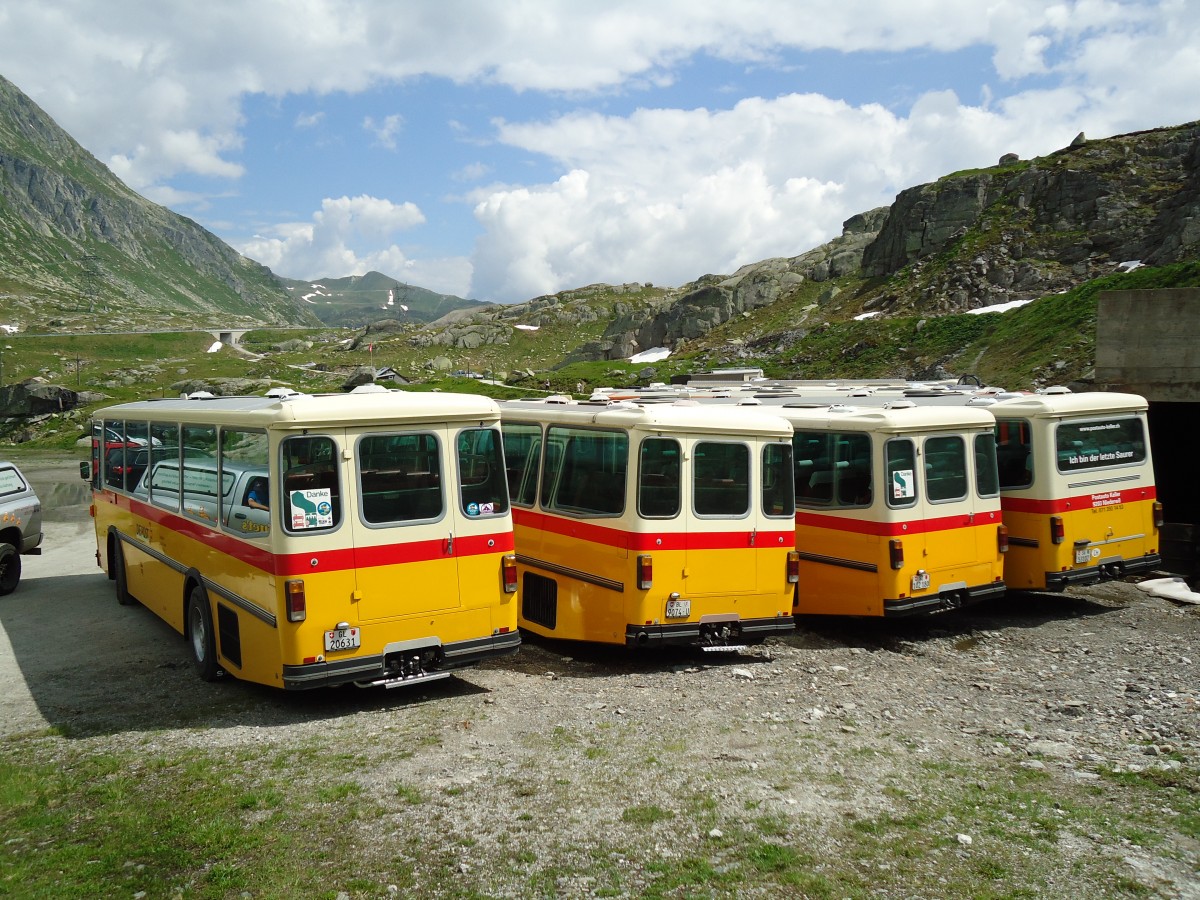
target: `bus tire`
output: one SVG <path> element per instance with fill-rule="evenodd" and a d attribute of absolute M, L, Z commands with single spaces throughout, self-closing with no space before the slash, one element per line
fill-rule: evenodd
<path fill-rule="evenodd" d="M 14 546 L 8 543 L 0 543 L 0 596 L 11 594 L 17 587 L 20 581 L 22 570 L 22 563 L 20 555 Z"/>
<path fill-rule="evenodd" d="M 216 658 L 215 638 L 209 601 L 207 594 L 202 585 L 197 584 L 192 587 L 189 597 L 187 619 L 188 630 L 192 651 L 193 663 L 200 678 L 205 681 L 211 682 L 216 680 L 221 672 Z"/>
<path fill-rule="evenodd" d="M 113 537 L 113 550 L 110 555 L 110 565 L 115 583 L 116 598 L 119 604 L 125 606 L 134 605 L 135 600 L 128 590 L 127 573 L 121 539 Z"/>

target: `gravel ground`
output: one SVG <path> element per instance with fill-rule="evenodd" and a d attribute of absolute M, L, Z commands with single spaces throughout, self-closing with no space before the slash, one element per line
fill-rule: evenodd
<path fill-rule="evenodd" d="M 27 559 L 25 580 L 15 595 L 0 600 L 0 736 L 50 759 L 65 753 L 204 750 L 238 767 L 247 754 L 310 753 L 322 759 L 353 758 L 335 777 L 355 783 L 371 811 L 338 822 L 335 871 L 354 870 L 353 884 L 330 875 L 330 896 L 1136 896 L 1200 898 L 1200 641 L 1200 609 L 1149 596 L 1127 582 L 1072 590 L 1062 595 L 1021 595 L 932 618 L 900 621 L 809 620 L 796 633 L 735 657 L 627 653 L 621 649 L 528 640 L 519 654 L 416 689 L 287 694 L 237 682 L 201 683 L 191 671 L 185 642 L 142 607 L 120 608 L 95 564 L 90 526 L 61 464 L 21 462 L 35 486 L 64 500 L 48 515 L 46 556 Z M 335 776 L 296 768 L 296 790 Z"/>

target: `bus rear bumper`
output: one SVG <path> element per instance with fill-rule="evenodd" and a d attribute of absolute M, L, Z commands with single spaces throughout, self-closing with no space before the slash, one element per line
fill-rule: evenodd
<path fill-rule="evenodd" d="M 1068 586 L 1094 584 L 1150 571 L 1161 566 L 1161 556 L 1157 553 L 1150 553 L 1140 557 L 1125 559 L 1118 558 L 1101 561 L 1098 565 L 1058 572 L 1047 572 L 1045 578 L 1047 591 L 1062 591 Z"/>
<path fill-rule="evenodd" d="M 486 660 L 516 653 L 521 643 L 519 632 L 513 631 L 475 639 L 440 645 L 431 662 L 418 670 L 398 671 L 392 659 L 384 655 L 377 655 L 298 665 L 283 665 L 283 687 L 289 690 L 303 690 L 349 683 L 391 687 L 418 683 L 444 677 L 452 670 L 480 663 Z"/>
<path fill-rule="evenodd" d="M 1003 596 L 1006 590 L 1004 582 L 995 582 L 971 587 L 965 587 L 944 591 L 934 595 L 884 600 L 884 617 L 901 617 L 911 615 L 933 613 L 966 607 L 987 599 Z"/>
<path fill-rule="evenodd" d="M 736 649 L 747 645 L 761 643 L 768 636 L 784 636 L 795 632 L 795 621 L 791 615 L 767 618 L 737 619 L 716 623 L 694 622 L 650 626 L 626 625 L 625 646 L 633 648 L 672 646 L 694 646 Z"/>

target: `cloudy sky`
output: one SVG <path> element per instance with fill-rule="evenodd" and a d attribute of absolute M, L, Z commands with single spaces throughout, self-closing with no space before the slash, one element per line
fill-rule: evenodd
<path fill-rule="evenodd" d="M 186 4 L 171 0 L 0 0 L 0 71 L 133 189 L 203 224 L 234 247 L 285 276 L 307 280 L 377 271 L 436 291 L 505 303 L 595 282 L 677 284 L 769 257 L 797 255 L 839 234 L 846 217 L 892 201 L 898 191 L 955 170 L 992 165 L 1007 151 L 1027 158 L 1065 147 L 1080 131 L 1092 138 L 1200 119 L 1200 3 L 1195 0 L 613 0 L 604 3 L 569 0 L 211 0 Z"/>

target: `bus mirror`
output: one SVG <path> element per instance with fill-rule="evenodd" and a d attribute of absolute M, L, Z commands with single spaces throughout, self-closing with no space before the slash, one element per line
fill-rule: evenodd
<path fill-rule="evenodd" d="M 89 481 L 91 480 L 91 471 L 90 462 L 85 461 L 79 463 L 80 476 L 82 480 Z"/>

